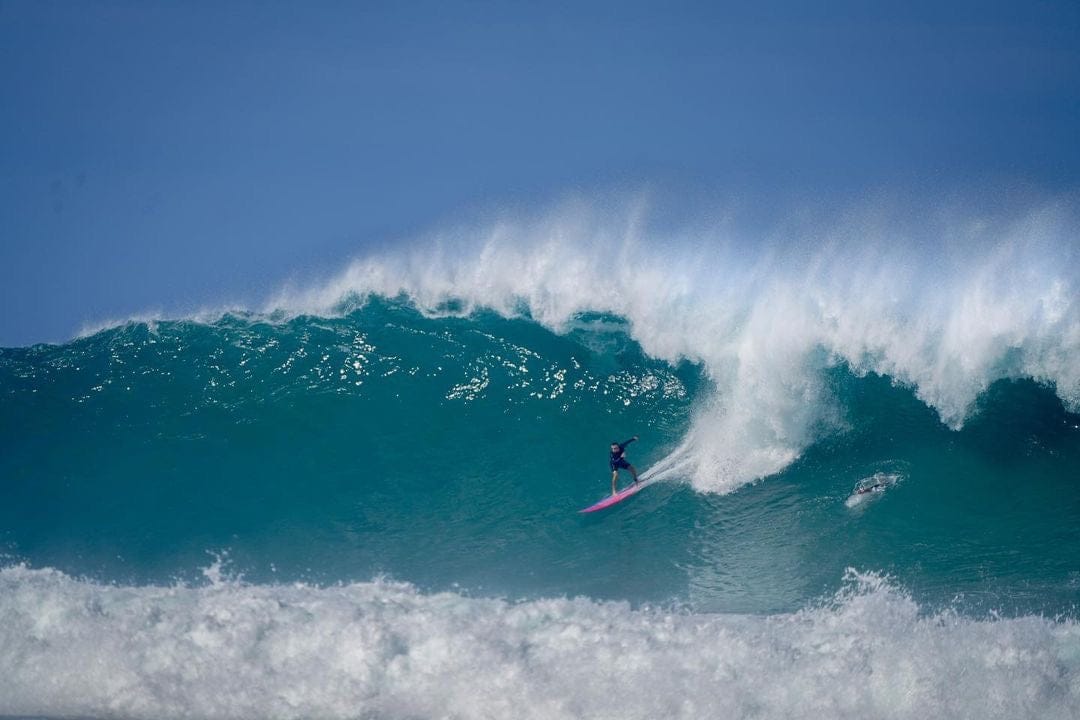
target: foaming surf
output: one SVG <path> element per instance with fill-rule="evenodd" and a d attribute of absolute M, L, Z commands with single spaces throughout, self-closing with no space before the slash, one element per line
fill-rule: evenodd
<path fill-rule="evenodd" d="M 768 616 L 693 613 L 684 609 L 567 598 L 516 601 L 474 598 L 451 592 L 424 594 L 411 585 L 386 581 L 332 585 L 258 585 L 228 578 L 214 565 L 203 585 L 123 586 L 81 580 L 50 569 L 9 566 L 0 570 L 0 714 L 48 717 L 143 718 L 337 718 L 482 717 L 558 718 L 835 717 L 1074 718 L 1080 711 L 1080 628 L 1074 620 L 1034 617 L 973 619 L 921 607 L 883 576 L 849 571 L 842 587 L 833 597 L 794 613 Z"/>

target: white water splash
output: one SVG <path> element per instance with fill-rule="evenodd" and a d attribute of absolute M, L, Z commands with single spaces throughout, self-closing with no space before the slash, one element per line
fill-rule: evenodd
<path fill-rule="evenodd" d="M 700 614 L 579 599 L 553 599 L 522 602 L 469 598 L 450 593 L 422 594 L 410 585 L 380 582 L 321 587 L 302 585 L 251 585 L 210 574 L 211 583 L 202 587 L 117 586 L 77 580 L 53 570 L 17 566 L 0 569 L 0 715 L 105 718 L 439 718 L 698 718 L 702 717 L 829 718 L 1076 718 L 1080 712 L 1080 625 L 1034 617 L 977 621 L 950 614 L 923 615 L 915 603 L 879 576 L 850 574 L 843 590 L 824 606 L 772 617 Z"/>

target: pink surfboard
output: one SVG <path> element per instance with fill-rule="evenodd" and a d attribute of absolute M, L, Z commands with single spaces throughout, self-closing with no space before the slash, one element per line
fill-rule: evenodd
<path fill-rule="evenodd" d="M 649 483 L 645 481 L 640 481 L 629 486 L 618 492 L 614 495 L 609 496 L 590 506 L 579 511 L 581 513 L 592 513 L 612 506 L 621 502 L 634 495 L 642 489 Z"/>

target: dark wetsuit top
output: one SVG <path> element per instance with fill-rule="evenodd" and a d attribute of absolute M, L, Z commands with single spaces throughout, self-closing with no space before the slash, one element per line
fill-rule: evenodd
<path fill-rule="evenodd" d="M 629 468 L 629 463 L 624 459 L 625 446 L 634 441 L 634 437 L 630 439 L 618 444 L 618 451 L 612 451 L 610 454 L 610 466 L 613 472 L 614 471 L 621 468 Z"/>

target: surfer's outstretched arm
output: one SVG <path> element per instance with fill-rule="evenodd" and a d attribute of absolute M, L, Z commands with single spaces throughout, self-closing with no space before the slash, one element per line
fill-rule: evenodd
<path fill-rule="evenodd" d="M 640 439 L 636 435 L 631 438 L 618 444 L 620 448 L 625 448 L 629 444 Z"/>

